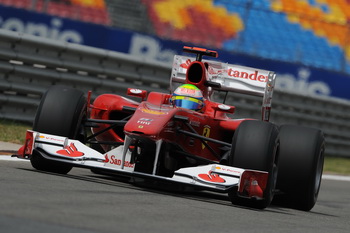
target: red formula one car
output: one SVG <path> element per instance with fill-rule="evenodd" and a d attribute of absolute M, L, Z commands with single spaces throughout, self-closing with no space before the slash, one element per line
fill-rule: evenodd
<path fill-rule="evenodd" d="M 114 94 L 104 94 L 97 97 L 91 105 L 90 100 L 91 92 L 86 98 L 80 90 L 58 86 L 51 87 L 43 96 L 37 112 L 32 131 L 27 131 L 26 142 L 17 155 L 22 158 L 29 158 L 33 167 L 39 170 L 65 174 L 75 167 L 88 168 L 97 173 L 127 176 L 136 179 L 194 188 L 198 190 L 207 190 L 227 193 L 233 204 L 263 209 L 267 207 L 274 199 L 276 203 L 308 211 L 315 205 L 320 187 L 324 156 L 324 137 L 320 130 L 290 125 L 278 126 L 269 122 L 272 97 L 276 75 L 268 71 L 202 59 L 203 56 L 217 57 L 217 52 L 200 48 L 184 47 L 185 52 L 194 53 L 197 57 L 175 56 L 171 77 L 171 93 L 149 92 L 133 88 L 127 90 L 127 95 L 140 98 L 140 102 Z M 229 118 L 236 111 L 234 106 L 212 101 L 213 93 L 218 92 L 235 92 L 262 97 L 262 120 Z"/>

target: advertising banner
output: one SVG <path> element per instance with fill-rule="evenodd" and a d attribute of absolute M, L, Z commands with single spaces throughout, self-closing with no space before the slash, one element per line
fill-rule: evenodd
<path fill-rule="evenodd" d="M 66 19 L 15 8 L 0 6 L 0 29 L 9 30 L 20 32 L 61 41 L 76 43 L 130 54 L 156 61 L 171 65 L 175 54 L 183 55 L 182 48 L 184 45 L 201 47 L 199 45 L 185 44 L 177 41 L 165 40 L 149 35 L 93 24 Z M 346 99 L 350 99 L 350 91 L 347 90 L 350 86 L 350 76 L 332 71 L 312 68 L 298 64 L 281 62 L 274 60 L 268 60 L 242 54 L 236 54 L 221 50 L 217 50 L 219 54 L 219 61 L 262 69 L 275 71 L 277 74 L 276 89 L 309 95 L 316 95 L 329 96 Z M 207 48 L 214 50 L 216 48 Z"/>

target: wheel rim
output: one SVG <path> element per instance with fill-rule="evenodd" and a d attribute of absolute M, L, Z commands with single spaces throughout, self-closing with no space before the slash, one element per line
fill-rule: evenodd
<path fill-rule="evenodd" d="M 314 190 L 315 197 L 317 197 L 320 187 L 322 177 L 323 169 L 323 156 L 324 148 L 322 145 L 322 149 L 321 149 L 319 154 L 318 159 L 316 170 L 316 176 Z"/>
<path fill-rule="evenodd" d="M 269 202 L 271 202 L 273 199 L 274 195 L 277 182 L 277 169 L 278 169 L 276 165 L 274 163 L 272 171 L 272 186 L 269 192 L 270 192 L 269 197 L 270 198 Z"/>
<path fill-rule="evenodd" d="M 274 155 L 274 160 L 271 171 L 271 187 L 269 188 L 269 192 L 267 197 L 268 199 L 268 203 L 271 203 L 273 199 L 274 196 L 277 183 L 278 172 L 277 159 L 278 159 L 277 156 L 279 149 L 279 141 L 276 146 L 275 146 L 273 151 Z"/>

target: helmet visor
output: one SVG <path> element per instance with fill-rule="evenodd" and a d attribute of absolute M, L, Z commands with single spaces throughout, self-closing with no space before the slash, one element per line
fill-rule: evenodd
<path fill-rule="evenodd" d="M 172 101 L 175 106 L 189 109 L 194 110 L 198 110 L 202 108 L 203 103 L 202 101 L 195 98 L 183 96 L 173 96 L 172 99 Z"/>

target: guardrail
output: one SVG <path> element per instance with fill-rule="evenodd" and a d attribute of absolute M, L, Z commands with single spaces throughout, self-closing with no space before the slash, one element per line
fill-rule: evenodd
<path fill-rule="evenodd" d="M 137 57 L 124 54 L 75 44 L 59 42 L 33 36 L 26 35 L 0 29 L 0 119 L 12 119 L 27 122 L 32 122 L 42 94 L 51 85 L 63 85 L 77 88 L 86 91 L 92 90 L 94 97 L 100 94 L 106 93 L 125 94 L 128 87 L 134 87 L 154 91 L 168 91 L 171 67 L 153 62 Z M 271 120 L 278 124 L 295 124 L 309 126 L 322 129 L 326 137 L 326 154 L 333 156 L 350 157 L 350 106 L 349 102 L 340 100 L 306 96 L 283 92 L 275 90 Z M 237 106 L 235 117 L 249 117 L 260 118 L 261 99 L 251 96 L 246 96 L 230 93 L 226 103 Z"/>

